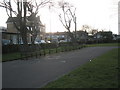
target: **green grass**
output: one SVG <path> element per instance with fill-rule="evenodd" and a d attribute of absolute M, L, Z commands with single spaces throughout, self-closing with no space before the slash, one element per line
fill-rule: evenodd
<path fill-rule="evenodd" d="M 2 61 L 6 61 L 15 60 L 21 58 L 21 56 L 19 52 L 14 53 L 2 54 Z M 77 48 L 77 49 L 82 46 L 72 47 L 74 46 L 68 46 L 66 47 L 64 46 L 62 47 L 57 48 L 57 53 L 66 51 L 67 49 L 67 51 L 74 50 Z M 89 47 L 102 46 L 118 46 L 118 43 L 110 43 L 106 44 L 96 44 L 86 45 L 84 46 Z M 37 52 L 38 55 L 40 52 L 43 56 L 44 54 L 44 50 L 39 50 L 41 51 L 33 52 L 34 57 L 35 56 Z M 52 48 L 54 49 L 50 49 L 50 54 L 56 53 L 56 48 Z M 48 54 L 49 54 L 49 49 L 45 49 L 45 53 Z M 120 47 L 120 42 L 119 45 Z"/>
<path fill-rule="evenodd" d="M 120 46 L 120 43 L 105 43 L 101 44 L 89 44 L 85 46 L 90 47 L 103 46 Z"/>
<path fill-rule="evenodd" d="M 38 56 L 41 52 L 41 55 L 50 54 L 59 53 L 60 52 L 65 52 L 67 48 L 67 51 L 70 51 L 70 49 L 73 49 L 73 46 L 69 46 L 65 47 L 66 46 L 62 47 L 58 47 L 56 52 L 56 48 L 51 49 L 48 49 L 37 51 L 29 53 L 28 56 L 32 56 L 30 55 L 36 56 L 36 53 Z M 19 59 L 21 58 L 21 56 L 20 52 L 18 52 L 14 53 L 2 54 L 2 61 L 4 62 L 5 61 L 9 61 Z M 49 50 L 50 50 L 50 52 L 49 54 Z M 25 57 L 25 56 L 26 55 L 22 56 Z M 76 46 L 79 47 L 81 46 Z M 74 46 L 74 48 L 75 48 L 75 47 Z"/>
<path fill-rule="evenodd" d="M 87 63 L 73 71 L 68 74 L 63 76 L 57 80 L 54 81 L 49 83 L 45 86 L 42 88 L 117 88 L 118 86 L 118 49 L 113 49 L 115 50 L 111 50 L 111 51 L 106 53 L 101 56 L 98 57 L 90 62 Z"/>
<path fill-rule="evenodd" d="M 17 53 L 14 53 L 2 54 L 2 61 L 6 61 L 18 59 L 21 57 L 19 52 L 15 52 Z"/>

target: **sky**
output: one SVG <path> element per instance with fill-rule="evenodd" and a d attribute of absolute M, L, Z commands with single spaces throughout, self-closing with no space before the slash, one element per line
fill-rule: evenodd
<path fill-rule="evenodd" d="M 118 34 L 118 1 L 120 1 L 120 0 L 65 0 L 63 1 L 68 1 L 70 3 L 75 7 L 76 7 L 77 24 L 77 30 L 81 30 L 82 25 L 88 25 L 92 27 L 93 28 L 100 30 L 103 29 L 101 30 L 109 31 L 109 30 L 113 32 L 114 34 Z M 56 8 L 53 8 L 49 9 L 48 7 L 44 7 L 39 9 L 39 13 L 42 23 L 46 25 L 46 32 L 57 32 L 67 31 L 63 26 L 60 21 L 58 15 L 61 13 L 60 9 Z M 5 9 L 1 8 L 0 9 L 0 26 L 6 26 L 6 23 L 7 17 Z M 54 0 L 56 2 L 61 0 Z M 72 31 L 73 29 L 73 25 L 71 29 Z M 0 0 L 1 1 L 3 0 Z"/>

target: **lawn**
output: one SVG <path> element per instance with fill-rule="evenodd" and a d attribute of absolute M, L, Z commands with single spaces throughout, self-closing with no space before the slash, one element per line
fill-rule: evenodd
<path fill-rule="evenodd" d="M 66 75 L 65 75 L 58 79 L 54 81 L 49 83 L 45 86 L 42 88 L 117 88 L 118 86 L 118 68 L 119 70 L 118 63 L 118 49 L 115 49 L 111 50 L 112 51 L 106 53 L 101 56 L 97 57 L 97 58 L 92 60 L 92 61 L 85 64 L 81 66 L 75 70 Z"/>
<path fill-rule="evenodd" d="M 15 60 L 21 58 L 21 56 L 19 52 L 15 52 L 17 53 L 14 53 L 2 54 L 2 61 L 6 61 Z"/>
<path fill-rule="evenodd" d="M 88 44 L 85 46 L 90 47 L 103 46 L 120 46 L 120 43 L 104 43 L 100 44 Z"/>
<path fill-rule="evenodd" d="M 82 47 L 80 46 L 82 45 L 76 47 L 74 46 L 75 47 L 71 46 L 64 47 L 66 46 L 62 47 L 58 47 L 56 52 L 56 48 L 50 49 L 50 52 L 49 49 L 45 49 L 45 50 L 46 51 L 42 50 L 36 52 L 32 52 L 34 55 L 35 57 L 37 53 L 38 56 L 41 52 L 42 55 L 49 54 L 57 53 L 61 52 L 74 50 L 80 48 L 81 47 L 81 49 L 84 45 Z M 16 60 L 21 58 L 21 54 L 18 52 L 14 53 L 2 54 L 2 61 L 4 62 L 5 61 Z M 118 46 L 118 43 L 109 43 L 105 44 L 94 44 L 86 45 L 84 46 L 89 47 L 102 46 Z M 120 42 L 119 45 L 120 47 Z"/>
<path fill-rule="evenodd" d="M 62 47 L 55 48 L 49 49 L 44 49 L 42 50 L 29 53 L 28 56 L 32 56 L 30 55 L 35 56 L 37 55 L 38 57 L 41 53 L 41 55 L 52 54 L 62 52 L 69 51 L 77 49 L 84 47 L 85 46 L 78 45 L 80 46 L 72 47 L 74 46 L 70 46 L 64 47 L 66 46 Z M 2 54 L 2 62 L 8 61 L 15 60 L 19 59 L 25 57 L 25 55 L 22 57 L 21 56 L 20 52 L 16 52 L 14 53 Z"/>

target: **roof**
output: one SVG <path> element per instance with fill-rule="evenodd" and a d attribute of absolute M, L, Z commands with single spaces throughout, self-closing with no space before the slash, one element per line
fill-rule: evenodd
<path fill-rule="evenodd" d="M 85 31 L 80 31 L 82 30 L 78 31 L 77 30 L 77 34 L 89 34 Z"/>
<path fill-rule="evenodd" d="M 108 34 L 112 34 L 112 32 L 110 31 L 101 31 L 95 34 L 104 34 L 102 33 Z"/>
<path fill-rule="evenodd" d="M 46 35 L 52 34 L 53 35 L 66 35 L 68 33 L 66 32 L 56 32 L 52 33 L 48 32 L 50 33 L 46 33 Z"/>
<path fill-rule="evenodd" d="M 6 23 L 13 22 L 13 21 L 18 22 L 18 18 L 16 17 L 9 17 L 6 22 Z"/>
<path fill-rule="evenodd" d="M 2 32 L 2 34 L 12 34 L 16 35 L 20 33 L 18 33 L 8 32 Z"/>
<path fill-rule="evenodd" d="M 27 21 L 30 21 L 31 22 L 40 24 L 40 26 L 45 27 L 45 25 L 43 25 L 41 21 L 39 16 L 34 18 L 33 16 L 27 16 Z M 9 17 L 6 22 L 7 23 L 14 22 L 12 21 L 16 22 L 19 22 L 19 19 L 16 17 Z M 18 23 L 17 23 L 18 25 L 20 24 Z M 22 18 L 23 20 L 23 17 Z"/>
<path fill-rule="evenodd" d="M 28 17 L 27 15 L 27 20 L 30 21 L 36 21 L 37 23 L 37 21 L 41 23 L 40 18 L 39 16 L 35 18 L 34 18 L 31 16 Z M 15 21 L 13 22 L 18 22 L 20 20 L 16 17 L 9 17 L 6 22 L 7 23 L 12 22 Z M 23 17 L 22 18 L 23 20 Z"/>

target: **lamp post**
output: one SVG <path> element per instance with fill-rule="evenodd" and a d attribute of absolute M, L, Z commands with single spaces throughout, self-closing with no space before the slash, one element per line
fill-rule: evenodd
<path fill-rule="evenodd" d="M 51 30 L 51 4 L 49 7 L 50 19 L 50 35 L 49 33 L 50 37 L 50 41 L 52 41 L 52 37 Z"/>
<path fill-rule="evenodd" d="M 76 19 L 76 15 L 75 17 L 75 38 L 77 41 L 76 37 L 77 31 L 77 26 Z"/>

